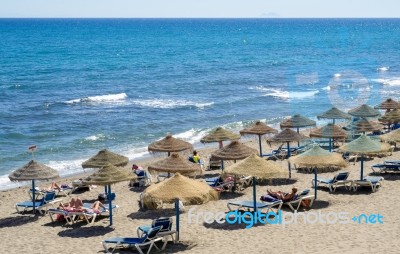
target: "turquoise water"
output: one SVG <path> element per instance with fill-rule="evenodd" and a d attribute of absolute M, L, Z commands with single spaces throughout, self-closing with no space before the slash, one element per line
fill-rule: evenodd
<path fill-rule="evenodd" d="M 9 172 L 27 163 L 31 156 L 27 151 L 28 146 L 36 144 L 38 148 L 35 154 L 36 159 L 59 170 L 62 176 L 81 171 L 80 163 L 104 147 L 125 155 L 132 160 L 145 156 L 148 144 L 165 136 L 168 132 L 197 145 L 200 138 L 213 128 L 221 125 L 236 132 L 258 118 L 275 125 L 285 117 L 297 113 L 312 117 L 334 105 L 346 111 L 365 102 L 373 106 L 388 97 L 399 99 L 400 91 L 400 20 L 396 19 L 0 19 L 0 189 L 11 185 L 7 177 Z"/>

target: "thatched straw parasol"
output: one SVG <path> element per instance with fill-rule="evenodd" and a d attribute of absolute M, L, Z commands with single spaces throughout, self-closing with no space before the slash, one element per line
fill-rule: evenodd
<path fill-rule="evenodd" d="M 127 165 L 129 161 L 128 157 L 117 154 L 107 150 L 108 149 L 104 149 L 100 151 L 99 151 L 96 155 L 82 163 L 82 167 L 85 168 L 100 168 L 109 163 L 115 166 L 118 166 L 123 167 Z"/>
<path fill-rule="evenodd" d="M 307 167 L 314 168 L 314 180 L 317 181 L 317 168 L 322 168 L 334 166 L 337 167 L 346 167 L 347 164 L 340 154 L 336 153 L 332 153 L 327 151 L 323 149 L 320 146 L 316 145 L 310 149 L 301 154 L 296 156 L 289 159 L 291 163 L 297 164 L 301 166 Z M 317 187 L 316 181 L 314 185 L 315 187 L 315 199 L 317 196 Z"/>
<path fill-rule="evenodd" d="M 316 126 L 316 122 L 299 114 L 296 114 L 290 118 L 283 121 L 280 124 L 281 129 L 286 128 L 296 128 L 297 130 L 297 132 L 299 132 L 299 128 L 311 126 Z"/>
<path fill-rule="evenodd" d="M 253 193 L 254 211 L 256 212 L 257 208 L 256 201 L 257 201 L 256 192 L 256 178 L 267 179 L 285 177 L 285 173 L 282 167 L 276 163 L 264 159 L 254 154 L 241 161 L 237 163 L 226 168 L 225 173 L 234 175 L 239 176 L 245 175 L 253 177 Z"/>
<path fill-rule="evenodd" d="M 174 203 L 177 199 L 181 200 L 184 204 L 191 205 L 196 205 L 205 203 L 209 201 L 218 199 L 218 193 L 205 183 L 196 180 L 190 179 L 177 173 L 174 176 L 160 183 L 156 184 L 150 186 L 144 191 L 142 196 L 143 204 L 147 209 L 157 209 L 157 202 L 170 203 Z"/>
<path fill-rule="evenodd" d="M 131 170 L 117 167 L 108 162 L 107 164 L 100 168 L 99 170 L 83 180 L 83 184 L 88 185 L 99 185 L 108 186 L 108 197 L 109 205 L 110 221 L 110 225 L 112 225 L 112 207 L 111 188 L 111 184 L 112 184 L 124 181 L 128 181 L 137 178 L 137 177 Z"/>
<path fill-rule="evenodd" d="M 386 100 L 382 102 L 378 105 L 373 108 L 377 109 L 385 109 L 387 110 L 396 109 L 400 107 L 400 104 L 396 101 L 390 98 L 386 99 Z"/>
<path fill-rule="evenodd" d="M 200 165 L 189 161 L 185 158 L 180 157 L 179 154 L 174 153 L 168 157 L 155 162 L 148 166 L 148 170 L 151 171 L 156 171 L 172 173 L 179 173 L 184 174 L 196 172 L 200 171 L 201 169 Z"/>
<path fill-rule="evenodd" d="M 308 138 L 303 135 L 289 129 L 285 129 L 270 139 L 269 138 L 269 142 L 280 142 L 282 143 L 287 142 L 288 158 L 291 156 L 290 146 L 290 142 L 294 142 L 295 141 L 300 142 L 298 141 Z M 290 162 L 288 165 L 289 174 L 289 178 L 291 178 L 291 173 Z"/>
<path fill-rule="evenodd" d="M 236 140 L 240 139 L 240 135 L 238 134 L 233 133 L 229 131 L 228 131 L 221 127 L 218 127 L 212 131 L 201 139 L 200 141 L 203 143 L 209 143 L 218 142 L 219 144 L 219 149 L 223 148 L 223 141 L 230 140 Z M 221 165 L 222 171 L 224 168 L 224 163 L 222 159 L 221 161 Z"/>
<path fill-rule="evenodd" d="M 222 141 L 231 140 L 236 140 L 240 139 L 240 135 L 238 134 L 233 133 L 224 129 L 225 128 L 219 127 L 218 127 L 202 138 L 201 139 L 200 141 L 203 143 L 207 143 L 220 142 L 221 145 Z M 222 147 L 220 144 L 220 148 Z"/>
<path fill-rule="evenodd" d="M 317 129 L 311 130 L 310 134 L 309 134 L 312 139 L 312 137 L 323 138 L 329 138 L 329 151 L 333 150 L 332 149 L 332 139 L 344 139 L 348 136 L 347 132 L 338 126 L 334 124 L 328 124 L 325 126 Z"/>
<path fill-rule="evenodd" d="M 335 107 L 332 107 L 332 108 L 325 112 L 317 116 L 318 119 L 332 119 L 333 121 L 333 123 L 335 123 L 335 119 L 351 119 L 351 116 L 348 114 L 340 110 Z"/>
<path fill-rule="evenodd" d="M 381 143 L 377 141 L 372 140 L 372 139 L 365 135 L 361 135 L 360 137 L 353 141 L 340 147 L 339 151 L 352 153 L 355 154 L 360 154 L 361 156 L 361 175 L 360 180 L 363 180 L 363 163 L 364 155 L 366 154 L 370 154 L 389 151 L 391 148 L 390 144 Z"/>
<path fill-rule="evenodd" d="M 400 109 L 395 109 L 389 112 L 385 113 L 385 115 L 378 119 L 381 122 L 388 124 L 399 123 L 400 121 Z"/>
<path fill-rule="evenodd" d="M 362 118 L 361 119 L 353 123 L 354 129 L 357 131 L 355 132 L 361 133 L 361 132 L 365 134 L 365 132 L 379 131 L 383 129 L 384 127 L 383 125 L 377 122 L 371 121 L 366 120 L 368 119 Z"/>
<path fill-rule="evenodd" d="M 397 129 L 395 130 L 380 136 L 381 140 L 387 142 L 400 142 L 400 129 Z"/>
<path fill-rule="evenodd" d="M 300 166 L 314 168 L 338 167 L 346 167 L 347 165 L 346 161 L 342 157 L 339 153 L 332 153 L 327 151 L 323 149 L 320 146 L 316 145 L 310 149 L 301 154 L 300 154 L 289 159 L 291 162 Z"/>
<path fill-rule="evenodd" d="M 166 137 L 158 141 L 151 143 L 148 147 L 148 151 L 151 152 L 168 152 L 168 156 L 169 156 L 171 152 L 178 152 L 186 150 L 192 150 L 193 148 L 192 144 L 189 143 L 179 139 L 172 137 L 172 135 L 167 135 Z"/>
<path fill-rule="evenodd" d="M 259 147 L 260 155 L 262 158 L 262 153 L 261 136 L 267 134 L 273 133 L 277 133 L 278 131 L 270 127 L 264 123 L 259 121 L 257 121 L 254 125 L 249 128 L 244 129 L 240 131 L 241 136 L 246 135 L 258 135 L 259 139 Z"/>
<path fill-rule="evenodd" d="M 355 117 L 376 117 L 380 116 L 380 112 L 377 110 L 365 104 L 362 105 L 357 107 L 351 110 L 347 113 Z"/>
<path fill-rule="evenodd" d="M 43 164 L 41 164 L 33 160 L 31 160 L 25 165 L 9 174 L 9 179 L 12 181 L 27 181 L 31 180 L 32 182 L 32 194 L 33 210 L 34 215 L 36 211 L 35 206 L 35 180 L 47 180 L 57 178 L 59 177 L 59 173 L 54 169 Z"/>
<path fill-rule="evenodd" d="M 244 159 L 253 154 L 257 154 L 256 150 L 247 146 L 243 144 L 238 141 L 232 141 L 230 144 L 212 153 L 212 156 L 217 159 L 222 160 L 239 160 Z"/>

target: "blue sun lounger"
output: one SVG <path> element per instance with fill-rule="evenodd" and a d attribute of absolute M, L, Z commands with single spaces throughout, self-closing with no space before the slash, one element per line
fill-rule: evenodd
<path fill-rule="evenodd" d="M 163 237 L 158 236 L 158 234 L 161 229 L 161 227 L 153 227 L 146 233 L 145 233 L 143 237 L 137 238 L 114 237 L 112 238 L 107 239 L 102 242 L 104 248 L 107 253 L 109 253 L 111 248 L 111 253 L 115 251 L 118 248 L 124 248 L 135 247 L 137 251 L 141 254 L 143 254 L 144 253 L 142 249 L 143 248 L 148 247 L 148 251 L 145 253 L 150 253 L 151 250 L 154 245 L 159 251 L 159 249 L 155 244 L 155 242 L 162 241 Z M 109 247 L 112 246 L 114 247 Z"/>
<path fill-rule="evenodd" d="M 254 202 L 252 201 L 230 201 L 232 202 L 228 202 L 227 206 L 229 210 L 229 211 L 236 210 L 231 207 L 237 207 L 237 209 L 244 208 L 245 208 L 249 211 L 254 211 Z M 280 200 L 276 200 L 278 201 L 270 202 L 256 202 L 256 206 L 257 210 L 267 209 L 265 213 L 268 213 L 272 208 L 276 208 L 279 211 L 281 209 L 283 202 Z"/>
<path fill-rule="evenodd" d="M 386 162 L 383 164 L 375 164 L 371 166 L 373 172 L 378 173 L 385 173 L 389 171 L 392 172 L 396 172 L 400 171 L 400 164 L 390 163 L 386 163 Z"/>
<path fill-rule="evenodd" d="M 160 232 L 159 230 L 158 236 L 163 237 L 164 237 L 164 244 L 160 250 L 164 250 L 168 242 L 166 239 L 167 237 L 171 237 L 172 241 L 176 244 L 177 236 L 177 231 L 173 230 L 172 231 L 173 222 L 171 218 L 165 217 L 160 217 L 160 218 L 153 220 L 151 225 L 145 225 L 137 227 L 137 233 L 138 237 L 142 237 L 149 232 L 150 229 L 157 227 L 161 227 Z"/>
<path fill-rule="evenodd" d="M 371 187 L 372 191 L 372 192 L 376 192 L 378 186 L 382 186 L 384 179 L 383 177 L 372 176 L 368 176 L 361 180 L 357 180 L 353 181 L 353 190 L 357 192 L 357 188 L 360 187 L 364 186 Z"/>
<path fill-rule="evenodd" d="M 317 187 L 321 184 L 326 184 L 331 192 L 334 192 L 338 186 L 343 186 L 347 189 L 348 186 L 350 190 L 351 188 L 352 180 L 347 180 L 349 175 L 349 172 L 342 172 L 340 173 L 339 173 L 332 178 L 317 178 Z M 312 186 L 315 187 L 315 179 L 312 179 Z M 346 185 L 349 184 L 349 186 Z"/>
<path fill-rule="evenodd" d="M 21 202 L 16 204 L 16 209 L 18 213 L 23 213 L 29 209 L 33 209 L 35 205 L 35 209 L 39 211 L 39 213 L 43 214 L 43 210 L 46 210 L 48 207 L 48 205 L 52 205 L 53 203 L 61 201 L 61 199 L 55 199 L 56 193 L 54 192 L 48 192 L 39 200 L 34 202 L 30 201 Z M 19 209 L 23 208 L 23 210 Z"/>

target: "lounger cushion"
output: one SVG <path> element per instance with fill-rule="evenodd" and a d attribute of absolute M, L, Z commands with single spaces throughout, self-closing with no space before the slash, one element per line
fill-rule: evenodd
<path fill-rule="evenodd" d="M 269 202 L 275 202 L 280 200 L 267 194 L 260 197 L 261 202 L 262 201 Z"/>

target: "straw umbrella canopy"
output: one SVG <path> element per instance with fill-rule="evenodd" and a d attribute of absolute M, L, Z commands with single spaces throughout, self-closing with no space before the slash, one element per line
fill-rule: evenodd
<path fill-rule="evenodd" d="M 114 166 L 110 163 L 107 163 L 96 172 L 89 176 L 83 180 L 83 184 L 90 185 L 94 184 L 95 185 L 99 185 L 108 186 L 108 197 L 109 205 L 110 221 L 110 225 L 112 225 L 112 205 L 111 188 L 111 184 L 112 184 L 124 181 L 128 181 L 137 178 L 137 177 L 131 170 Z"/>
<path fill-rule="evenodd" d="M 365 104 L 362 105 L 348 111 L 348 115 L 349 114 L 355 117 L 376 117 L 380 116 L 380 112 L 377 110 Z"/>
<path fill-rule="evenodd" d="M 258 135 L 259 139 L 259 147 L 260 155 L 262 158 L 262 153 L 261 136 L 267 134 L 273 133 L 277 133 L 278 131 L 270 127 L 264 123 L 260 121 L 257 121 L 254 125 L 249 128 L 246 128 L 240 131 L 241 136 L 246 135 Z"/>
<path fill-rule="evenodd" d="M 207 184 L 203 182 L 191 179 L 180 174 L 176 173 L 174 176 L 160 183 L 149 186 L 143 193 L 142 197 L 144 206 L 149 209 L 156 209 L 156 203 L 160 201 L 164 203 L 174 203 L 177 199 L 181 200 L 184 204 L 191 205 L 196 205 L 205 203 L 212 200 L 218 200 L 218 193 Z"/>
<path fill-rule="evenodd" d="M 284 170 L 279 164 L 264 159 L 254 154 L 241 161 L 226 168 L 225 173 L 232 174 L 236 176 L 240 176 L 245 175 L 253 177 L 253 193 L 254 211 L 256 212 L 257 208 L 256 201 L 257 201 L 256 192 L 256 178 L 266 179 L 277 178 L 287 176 Z"/>
<path fill-rule="evenodd" d="M 392 147 L 388 144 L 378 142 L 380 141 L 375 141 L 373 140 L 369 137 L 365 135 L 361 135 L 360 137 L 347 144 L 344 145 L 339 148 L 339 151 L 347 152 L 361 155 L 361 175 L 360 180 L 363 180 L 363 163 L 364 155 L 366 154 L 370 154 L 389 151 Z"/>
<path fill-rule="evenodd" d="M 171 152 L 180 152 L 186 150 L 193 150 L 193 145 L 185 141 L 172 137 L 172 135 L 167 135 L 166 137 L 158 141 L 151 143 L 148 147 L 148 151 L 151 152 L 168 152 L 168 156 L 169 156 Z"/>
<path fill-rule="evenodd" d="M 221 144 L 222 144 L 223 141 L 230 140 L 236 140 L 240 139 L 240 135 L 229 131 L 221 127 L 218 127 L 202 138 L 201 139 L 200 141 L 203 143 L 207 143 L 220 142 L 220 148 L 222 148 Z"/>
<path fill-rule="evenodd" d="M 332 153 L 327 151 L 323 149 L 320 146 L 316 145 L 310 149 L 301 154 L 298 155 L 289 159 L 292 163 L 307 167 L 314 168 L 314 180 L 317 181 L 317 168 L 322 168 L 334 166 L 339 167 L 346 167 L 347 165 L 346 161 L 342 157 L 339 153 Z M 315 199 L 317 196 L 317 186 L 316 181 L 314 185 L 315 187 Z"/>
<path fill-rule="evenodd" d="M 294 142 L 296 141 L 298 142 L 306 138 L 305 136 L 294 131 L 289 129 L 285 129 L 270 139 L 269 138 L 269 142 L 280 142 L 282 143 L 287 142 L 288 157 L 289 159 L 291 155 L 290 146 L 290 142 Z M 289 178 L 291 178 L 291 171 L 290 162 L 288 165 L 289 174 Z"/>
<path fill-rule="evenodd" d="M 283 121 L 280 124 L 281 129 L 286 128 L 296 128 L 297 130 L 297 132 L 299 132 L 299 128 L 311 126 L 316 126 L 316 122 L 299 114 L 296 114 L 290 118 Z"/>
<path fill-rule="evenodd" d="M 199 164 L 193 163 L 189 161 L 185 158 L 179 156 L 179 154 L 174 153 L 168 157 L 155 162 L 148 166 L 148 170 L 151 171 L 156 171 L 172 173 L 176 173 L 187 174 L 202 170 Z"/>
<path fill-rule="evenodd" d="M 400 129 L 397 129 L 395 130 L 380 136 L 380 138 L 382 141 L 391 142 L 400 142 Z"/>
<path fill-rule="evenodd" d="M 327 111 L 323 113 L 318 115 L 317 118 L 320 119 L 332 119 L 334 124 L 336 118 L 337 119 L 351 119 L 351 116 L 348 114 L 340 110 L 335 107 L 333 107 Z"/>
<path fill-rule="evenodd" d="M 94 156 L 82 163 L 82 167 L 85 168 L 100 168 L 109 163 L 115 166 L 123 167 L 127 165 L 129 161 L 128 157 L 117 154 L 110 151 L 106 149 L 104 149 L 100 151 Z"/>
<path fill-rule="evenodd" d="M 376 106 L 373 108 L 378 109 L 385 109 L 389 111 L 392 109 L 398 109 L 400 106 L 400 104 L 396 101 L 390 98 L 387 99 Z"/>
<path fill-rule="evenodd" d="M 12 181 L 27 181 L 31 180 L 32 182 L 32 193 L 33 211 L 34 215 L 36 211 L 35 206 L 35 180 L 48 180 L 52 179 L 57 178 L 59 177 L 59 173 L 54 169 L 43 164 L 37 162 L 33 160 L 31 160 L 25 165 L 9 174 L 9 179 Z"/>
<path fill-rule="evenodd" d="M 302 166 L 313 168 L 323 168 L 335 166 L 336 167 L 346 167 L 347 163 L 340 154 L 336 153 L 332 153 L 322 149 L 319 145 L 315 145 L 310 149 L 304 152 L 289 159 L 292 163 Z"/>
<path fill-rule="evenodd" d="M 385 113 L 385 115 L 378 119 L 381 122 L 389 124 L 395 123 L 399 123 L 400 121 L 400 109 L 395 109 L 389 112 Z"/>
<path fill-rule="evenodd" d="M 355 122 L 354 125 L 354 130 L 355 128 L 356 132 L 361 133 L 361 132 L 365 134 L 365 132 L 369 132 L 382 130 L 383 129 L 383 125 L 377 122 L 371 121 L 366 120 L 368 119 L 362 118 L 361 119 Z"/>
<path fill-rule="evenodd" d="M 329 138 L 329 151 L 331 151 L 332 145 L 332 139 L 344 139 L 348 136 L 347 132 L 338 126 L 334 124 L 328 124 L 325 126 L 317 129 L 311 130 L 310 134 L 310 137 L 325 138 Z"/>
<path fill-rule="evenodd" d="M 222 160 L 239 160 L 244 159 L 253 154 L 257 154 L 257 150 L 254 149 L 247 146 L 243 144 L 238 141 L 232 141 L 230 144 L 212 153 L 212 156 L 217 159 Z"/>

